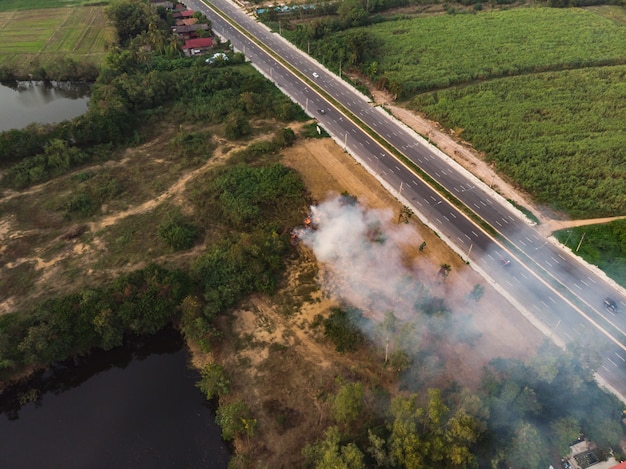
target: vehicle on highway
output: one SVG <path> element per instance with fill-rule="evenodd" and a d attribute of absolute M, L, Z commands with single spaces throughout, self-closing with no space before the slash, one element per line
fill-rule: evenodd
<path fill-rule="evenodd" d="M 500 262 L 502 266 L 510 266 L 511 262 L 509 259 L 501 258 L 500 257 Z"/>
<path fill-rule="evenodd" d="M 618 312 L 618 308 L 617 304 L 612 298 L 608 297 L 603 300 L 603 302 L 604 306 L 609 310 L 615 313 Z"/>
<path fill-rule="evenodd" d="M 313 74 L 312 74 L 314 78 L 317 78 L 315 79 L 319 78 L 319 74 L 317 72 L 313 72 Z"/>
<path fill-rule="evenodd" d="M 318 113 L 323 114 L 325 114 L 326 111 L 323 109 L 318 109 Z"/>

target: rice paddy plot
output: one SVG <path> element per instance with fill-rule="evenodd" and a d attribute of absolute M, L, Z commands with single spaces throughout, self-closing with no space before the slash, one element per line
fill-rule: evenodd
<path fill-rule="evenodd" d="M 13 11 L 20 11 L 37 9 L 69 7 L 85 5 L 93 2 L 87 2 L 83 0 L 2 0 L 0 3 L 0 12 Z"/>
<path fill-rule="evenodd" d="M 105 45 L 113 39 L 113 30 L 107 25 L 103 6 L 96 7 L 54 8 L 0 13 L 0 64 L 21 70 L 33 63 L 44 65 L 62 58 L 71 58 L 77 61 L 86 60 L 96 63 L 101 61 L 105 53 Z"/>

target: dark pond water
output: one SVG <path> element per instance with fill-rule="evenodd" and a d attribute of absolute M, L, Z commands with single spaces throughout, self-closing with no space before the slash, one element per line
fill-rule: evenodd
<path fill-rule="evenodd" d="M 0 468 L 90 468 L 227 468 L 228 450 L 220 438 L 220 429 L 214 422 L 214 414 L 195 385 L 199 375 L 187 367 L 188 353 L 184 350 L 181 337 L 174 331 L 168 330 L 148 338 L 135 339 L 131 345 L 108 352 L 99 352 L 79 361 L 57 365 L 33 379 L 28 385 L 0 395 Z M 40 396 L 38 400 L 27 404 L 18 410 L 15 403 L 29 393 Z"/>
<path fill-rule="evenodd" d="M 12 129 L 20 129 L 34 122 L 44 124 L 58 122 L 76 117 L 87 111 L 89 86 L 82 84 L 67 83 L 17 82 L 10 85 L 6 84 L 0 84 L 0 131 Z"/>

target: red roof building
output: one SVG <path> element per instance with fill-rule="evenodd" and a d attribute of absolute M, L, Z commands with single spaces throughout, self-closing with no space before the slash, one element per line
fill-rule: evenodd
<path fill-rule="evenodd" d="M 194 12 L 195 11 L 189 10 L 185 10 L 181 12 L 180 12 L 183 18 L 189 18 L 193 16 Z"/>
<path fill-rule="evenodd" d="M 182 48 L 183 50 L 194 49 L 199 49 L 208 48 L 212 47 L 212 38 L 196 38 L 187 40 Z"/>

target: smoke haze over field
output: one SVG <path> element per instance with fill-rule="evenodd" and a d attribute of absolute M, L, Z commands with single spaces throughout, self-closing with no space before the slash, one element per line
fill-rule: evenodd
<path fill-rule="evenodd" d="M 332 272 L 332 278 L 324 280 L 324 286 L 349 304 L 373 315 L 379 319 L 387 312 L 392 311 L 399 317 L 406 318 L 412 314 L 413 306 L 420 297 L 421 290 L 415 278 L 418 273 L 414 266 L 409 266 L 403 259 L 402 246 L 420 241 L 416 231 L 407 224 L 398 225 L 392 222 L 393 214 L 390 210 L 367 210 L 347 197 L 338 196 L 311 208 L 312 216 L 316 229 L 304 230 L 301 236 L 302 241 L 313 250 L 318 260 L 328 266 Z"/>

